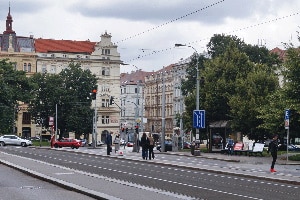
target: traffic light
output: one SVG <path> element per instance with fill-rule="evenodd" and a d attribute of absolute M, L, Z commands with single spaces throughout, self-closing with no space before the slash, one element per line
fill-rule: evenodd
<path fill-rule="evenodd" d="M 96 98 L 97 93 L 97 89 L 93 89 L 91 95 L 92 100 L 95 100 Z"/>
<path fill-rule="evenodd" d="M 126 134 L 128 134 L 128 128 L 126 128 Z"/>
<path fill-rule="evenodd" d="M 114 97 L 112 95 L 110 98 L 110 105 L 114 104 Z"/>

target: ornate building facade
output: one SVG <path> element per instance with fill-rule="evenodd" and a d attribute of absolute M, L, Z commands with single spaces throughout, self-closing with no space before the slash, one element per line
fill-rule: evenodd
<path fill-rule="evenodd" d="M 119 131 L 119 123 L 120 109 L 118 108 L 120 92 L 119 88 L 120 72 L 120 63 L 121 65 L 120 55 L 117 51 L 117 46 L 112 43 L 111 39 L 111 35 L 106 32 L 101 35 L 101 40 L 98 42 L 82 41 L 62 40 L 40 39 L 35 39 L 35 48 L 37 56 L 37 73 L 52 73 L 56 74 L 61 72 L 64 69 L 68 67 L 71 62 L 79 63 L 83 69 L 88 70 L 95 74 L 98 80 L 98 88 L 96 101 L 97 113 L 97 141 L 104 141 L 107 133 L 111 131 L 118 135 Z M 116 97 L 114 100 L 116 104 L 110 105 L 110 100 L 111 96 Z"/>

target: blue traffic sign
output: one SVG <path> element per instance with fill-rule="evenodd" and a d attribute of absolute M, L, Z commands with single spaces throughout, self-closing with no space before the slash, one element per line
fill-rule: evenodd
<path fill-rule="evenodd" d="M 205 128 L 205 110 L 194 110 L 193 113 L 193 127 L 196 128 Z"/>
<path fill-rule="evenodd" d="M 285 111 L 285 120 L 288 120 L 290 117 L 290 111 L 291 110 L 287 109 Z"/>

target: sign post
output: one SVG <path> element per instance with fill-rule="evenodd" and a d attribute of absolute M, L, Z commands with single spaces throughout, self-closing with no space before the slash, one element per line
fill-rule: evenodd
<path fill-rule="evenodd" d="M 287 149 L 287 163 L 288 161 L 288 152 L 289 138 L 289 125 L 290 111 L 291 110 L 287 109 L 285 111 L 285 129 L 287 129 L 287 143 L 286 141 Z"/>
<path fill-rule="evenodd" d="M 205 110 L 194 110 L 193 113 L 193 127 L 197 129 L 201 128 L 205 128 Z M 196 140 L 200 140 L 200 136 L 199 135 L 201 134 L 196 134 Z"/>

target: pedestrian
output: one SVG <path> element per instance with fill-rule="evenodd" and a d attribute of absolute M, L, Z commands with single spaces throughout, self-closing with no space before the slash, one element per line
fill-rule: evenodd
<path fill-rule="evenodd" d="M 154 159 L 154 151 L 153 153 L 154 145 L 154 140 L 151 133 L 149 133 L 149 138 L 148 136 L 149 144 L 149 160 L 151 160 L 151 158 Z"/>
<path fill-rule="evenodd" d="M 142 149 L 142 157 L 145 161 L 145 158 L 147 161 L 148 155 L 149 140 L 148 138 L 146 134 L 147 133 L 143 133 L 142 137 L 141 138 L 141 142 L 140 142 Z"/>
<path fill-rule="evenodd" d="M 229 138 L 228 141 L 227 145 L 228 155 L 233 155 L 233 151 L 234 145 L 233 139 Z"/>
<path fill-rule="evenodd" d="M 120 139 L 119 135 L 116 135 L 114 142 L 115 148 L 115 154 L 118 150 L 119 152 L 120 146 Z"/>
<path fill-rule="evenodd" d="M 277 172 L 274 168 L 274 166 L 276 162 L 277 158 L 278 144 L 278 136 L 276 133 L 273 137 L 272 141 L 269 144 L 268 151 L 267 151 L 268 153 L 271 152 L 272 160 L 271 169 L 270 167 L 270 172 Z"/>
<path fill-rule="evenodd" d="M 109 132 L 111 133 L 107 134 L 106 138 L 107 150 L 107 155 L 111 155 L 110 154 L 112 150 L 112 133 L 114 132 Z"/>

